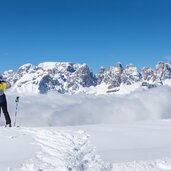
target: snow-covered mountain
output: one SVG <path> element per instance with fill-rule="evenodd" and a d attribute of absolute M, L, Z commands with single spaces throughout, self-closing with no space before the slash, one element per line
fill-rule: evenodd
<path fill-rule="evenodd" d="M 135 66 L 129 65 L 124 68 L 120 63 L 115 66 L 108 69 L 101 68 L 98 74 L 94 75 L 87 65 L 67 63 L 43 63 L 36 66 L 27 64 L 19 68 L 18 72 L 8 71 L 4 72 L 4 77 L 11 82 L 12 86 L 11 90 L 16 90 L 20 92 L 35 92 L 41 94 L 21 94 L 21 102 L 20 100 L 17 116 L 17 124 L 21 127 L 6 128 L 0 127 L 0 171 L 78 171 L 162 171 L 171 170 L 171 106 L 169 100 L 171 96 L 171 88 L 168 86 L 157 86 L 160 85 L 170 84 L 170 63 L 159 63 L 154 70 L 145 66 L 140 73 Z M 68 93 L 114 93 L 129 92 L 141 87 L 149 88 L 156 87 L 150 90 L 144 91 L 139 91 L 121 96 L 101 96 L 78 94 L 68 95 Z M 7 95 L 9 112 L 13 123 L 16 117 L 15 112 L 16 106 L 15 99 L 18 93 L 12 93 L 8 90 Z M 5 120 L 2 115 L 0 122 L 0 126 L 5 125 Z M 63 95 L 51 92 L 51 90 L 64 94 Z"/>
<path fill-rule="evenodd" d="M 86 93 L 89 94 L 94 93 L 92 94 L 125 93 L 135 90 L 139 88 L 143 89 L 155 87 L 159 85 L 171 85 L 171 63 L 159 62 L 154 69 L 148 67 L 144 67 L 141 71 L 138 71 L 137 67 L 131 64 L 126 66 L 125 68 L 119 63 L 114 66 L 107 69 L 101 67 L 98 73 L 94 75 L 91 69 L 85 64 L 78 64 L 66 62 L 46 62 L 35 66 L 31 64 L 26 64 L 20 67 L 17 72 L 10 70 L 4 72 L 3 75 L 5 79 L 11 83 L 12 87 L 11 89 L 20 92 L 26 92 L 39 93 L 43 94 L 53 90 L 63 94 L 67 93 L 68 94 Z"/>

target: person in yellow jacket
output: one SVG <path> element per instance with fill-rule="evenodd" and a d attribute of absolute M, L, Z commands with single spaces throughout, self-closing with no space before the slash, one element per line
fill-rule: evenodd
<path fill-rule="evenodd" d="M 5 81 L 1 78 L 3 78 L 0 74 L 0 113 L 1 111 L 1 107 L 4 114 L 6 122 L 6 126 L 12 127 L 10 126 L 12 126 L 11 124 L 11 120 L 10 116 L 8 112 L 7 106 L 7 102 L 6 97 L 4 91 L 5 90 L 10 87 L 10 84 Z"/>

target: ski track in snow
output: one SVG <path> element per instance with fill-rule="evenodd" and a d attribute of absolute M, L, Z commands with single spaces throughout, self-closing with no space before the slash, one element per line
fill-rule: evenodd
<path fill-rule="evenodd" d="M 16 168 L 8 167 L 7 170 L 16 171 L 171 171 L 171 158 L 165 158 L 156 160 L 124 162 L 111 164 L 105 162 L 101 160 L 99 154 L 98 156 L 95 148 L 91 143 L 89 139 L 89 135 L 83 131 L 77 131 L 61 130 L 58 128 L 12 128 L 8 129 L 1 129 L 0 131 L 3 135 L 7 136 L 8 141 L 15 141 L 13 140 L 22 141 L 21 146 L 24 141 L 22 140 L 27 140 L 26 138 L 30 139 L 29 136 L 35 141 L 30 141 L 40 147 L 40 148 L 35 155 L 21 163 L 20 162 L 20 167 Z"/>
<path fill-rule="evenodd" d="M 151 161 L 137 161 L 122 163 L 117 163 L 111 164 L 103 162 L 100 158 L 100 156 L 96 155 L 96 151 L 89 141 L 89 136 L 83 131 L 78 131 L 74 133 L 69 131 L 52 131 L 32 129 L 32 130 L 28 129 L 27 132 L 33 133 L 37 142 L 38 142 L 42 149 L 39 153 L 35 158 L 31 159 L 25 164 L 23 166 L 20 170 L 23 171 L 63 171 L 171 171 L 171 159 L 169 158 Z"/>
<path fill-rule="evenodd" d="M 74 133 L 69 131 L 53 131 L 38 129 L 40 130 L 34 129 L 29 129 L 25 131 L 28 133 L 34 134 L 35 138 L 35 139 L 41 147 L 41 151 L 37 154 L 37 156 L 31 159 L 25 163 L 23 165 L 20 169 L 20 171 L 87 171 L 96 171 L 94 170 L 101 171 L 107 171 L 111 170 L 111 165 L 102 161 L 96 153 L 94 147 L 90 144 L 88 139 L 88 135 L 82 131 L 78 131 Z"/>

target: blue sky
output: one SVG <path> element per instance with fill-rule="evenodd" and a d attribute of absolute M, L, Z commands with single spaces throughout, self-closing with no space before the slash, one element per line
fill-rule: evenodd
<path fill-rule="evenodd" d="M 78 63 L 87 63 L 96 73 L 100 66 L 109 67 L 120 61 L 125 66 L 126 64 L 133 63 L 140 69 L 144 66 L 149 66 L 154 67 L 158 61 L 169 61 L 165 58 L 170 58 L 171 54 L 171 0 L 4 0 L 0 0 L 0 60 L 1 58 L 0 72 L 9 69 L 15 70 L 23 64 L 27 63 L 38 64 L 45 61 L 66 61 Z"/>

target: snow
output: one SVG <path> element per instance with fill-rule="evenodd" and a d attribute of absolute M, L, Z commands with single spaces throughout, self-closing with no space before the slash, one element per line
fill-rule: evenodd
<path fill-rule="evenodd" d="M 171 79 L 166 79 L 163 84 L 166 85 L 171 86 Z"/>
<path fill-rule="evenodd" d="M 130 93 L 138 90 L 142 90 L 141 85 L 140 87 L 141 83 L 137 82 L 139 83 L 135 83 L 131 85 L 127 85 L 121 84 L 120 88 L 118 89 L 121 90 L 115 93 L 115 94 L 122 95 L 126 94 L 130 94 Z"/>
<path fill-rule="evenodd" d="M 90 144 L 89 140 L 89 136 L 83 131 L 65 131 L 60 128 L 6 128 L 6 130 L 3 128 L 0 129 L 0 134 L 3 134 L 0 148 L 1 152 L 0 161 L 0 170 L 7 171 L 5 170 L 30 171 L 44 171 L 42 170 L 52 171 L 61 170 L 59 171 L 76 170 L 91 170 L 89 171 L 98 170 L 110 170 L 111 165 L 102 161 L 96 153 L 94 147 Z M 5 151 L 8 150 L 8 153 Z"/>
<path fill-rule="evenodd" d="M 63 171 L 167 171 L 171 170 L 171 107 L 170 102 L 171 92 L 171 88 L 167 86 L 163 86 L 145 91 L 138 91 L 125 95 L 113 95 L 109 96 L 103 95 L 97 96 L 81 94 L 77 95 L 62 95 L 55 92 L 51 92 L 45 95 L 21 94 L 18 111 L 17 120 L 17 124 L 21 127 L 5 128 L 0 126 L 0 171 Z M 15 98 L 17 94 L 12 94 L 9 90 L 7 96 L 9 111 L 12 119 L 14 122 L 15 104 Z M 0 125 L 4 126 L 4 119 L 2 116 L 0 120 Z"/>
<path fill-rule="evenodd" d="M 0 145 L 0 149 L 1 153 L 0 158 L 0 170 L 7 171 L 7 170 L 22 171 L 56 171 L 54 170 L 66 171 L 70 170 L 77 171 L 121 171 L 156 171 L 171 170 L 171 120 L 161 120 L 150 122 L 145 121 L 141 122 L 133 122 L 125 124 L 109 124 L 87 125 L 81 126 L 59 127 L 42 127 L 32 128 L 28 127 L 12 128 L 0 128 L 0 136 L 1 140 Z"/>
<path fill-rule="evenodd" d="M 54 90 L 62 94 L 88 94 L 99 95 L 118 94 L 120 95 L 132 93 L 134 91 L 147 89 L 162 85 L 166 85 L 171 86 L 171 64 L 162 62 L 158 63 L 155 69 L 144 67 L 142 71 L 138 71 L 137 67 L 132 64 L 126 65 L 125 69 L 119 62 L 114 66 L 109 67 L 109 69 L 101 68 L 99 72 L 95 76 L 92 70 L 85 64 L 77 64 L 69 62 L 44 62 L 37 65 L 33 65 L 29 63 L 21 66 L 16 72 L 10 70 L 6 71 L 2 74 L 5 80 L 12 84 L 11 91 L 22 93 L 27 93 L 27 92 L 36 94 L 43 93 L 43 94 Z"/>
<path fill-rule="evenodd" d="M 145 89 L 141 87 L 141 84 L 143 83 L 138 82 L 130 85 L 121 84 L 120 87 L 116 87 L 112 89 L 109 90 L 108 87 L 108 85 L 104 83 L 100 83 L 102 84 L 95 86 L 97 87 L 92 86 L 87 88 L 85 88 L 79 92 L 77 93 L 84 92 L 86 94 L 101 95 L 106 95 L 107 91 L 109 93 L 107 94 L 123 95 L 129 94 L 135 91 L 139 90 L 143 91 Z"/>
<path fill-rule="evenodd" d="M 90 94 L 99 95 L 101 95 L 104 94 L 102 95 L 106 94 L 106 93 L 108 89 L 107 88 L 108 86 L 104 83 L 100 83 L 102 84 L 95 86 L 97 87 L 92 86 L 88 88 L 83 88 L 85 89 L 85 93 Z"/>
<path fill-rule="evenodd" d="M 63 65 L 67 65 L 70 63 L 66 62 L 61 63 L 59 62 L 43 62 L 45 63 L 40 63 L 38 66 L 38 68 L 41 68 L 45 70 L 51 70 L 58 67 L 59 66 L 63 64 Z"/>
<path fill-rule="evenodd" d="M 26 160 L 34 155 L 36 155 L 36 151 L 40 149 L 39 148 L 34 142 L 33 144 L 33 139 L 31 136 L 27 135 L 24 133 L 19 129 L 14 129 L 0 128 L 0 140 L 1 138 L 0 145 L 0 149 L 1 153 L 0 158 L 0 170 L 4 171 L 7 170 L 12 170 L 9 168 L 17 168 Z"/>
<path fill-rule="evenodd" d="M 80 129 L 84 130 L 90 134 L 90 138 L 92 143 L 96 146 L 96 148 L 103 160 L 112 163 L 116 163 L 136 161 L 153 160 L 166 157 L 171 157 L 171 120 L 159 120 L 161 121 L 132 122 L 125 124 L 121 123 L 115 124 L 106 124 L 96 125 L 82 126 L 72 127 L 69 129 L 76 129 L 74 130 Z"/>

